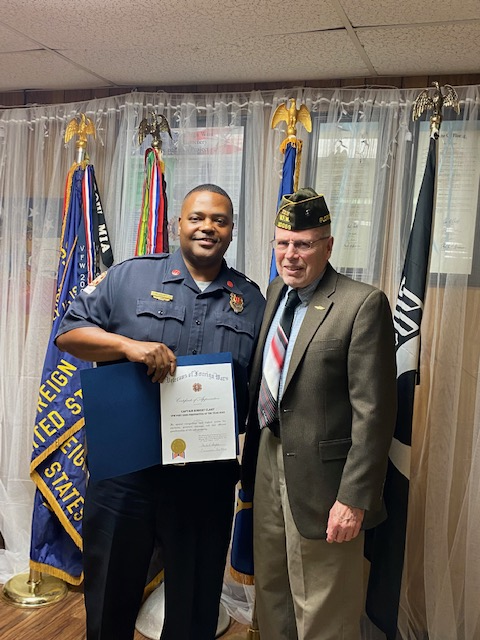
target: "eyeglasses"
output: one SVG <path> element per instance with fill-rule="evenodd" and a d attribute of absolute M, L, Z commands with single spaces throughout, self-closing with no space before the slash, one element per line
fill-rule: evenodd
<path fill-rule="evenodd" d="M 330 239 L 331 235 L 325 236 L 312 241 L 300 240 L 282 240 L 274 239 L 270 241 L 272 248 L 278 251 L 282 252 L 286 252 L 291 243 L 296 254 L 301 255 L 309 253 L 312 249 L 314 244 L 322 240 Z"/>

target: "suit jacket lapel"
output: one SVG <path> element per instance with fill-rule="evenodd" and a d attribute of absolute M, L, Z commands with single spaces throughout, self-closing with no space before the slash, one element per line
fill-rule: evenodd
<path fill-rule="evenodd" d="M 307 348 L 316 332 L 325 319 L 334 302 L 329 298 L 335 291 L 338 274 L 329 263 L 327 268 L 312 297 L 309 304 L 299 332 L 296 339 L 285 380 L 284 389 L 284 393 L 288 386 L 297 368 L 300 363 Z"/>

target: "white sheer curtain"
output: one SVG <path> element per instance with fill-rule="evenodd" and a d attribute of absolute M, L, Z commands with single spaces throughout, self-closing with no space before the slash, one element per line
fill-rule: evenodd
<path fill-rule="evenodd" d="M 165 141 L 171 246 L 175 246 L 176 219 L 183 194 L 200 182 L 216 182 L 230 193 L 235 205 L 237 235 L 227 258 L 265 289 L 268 279 L 271 240 L 282 161 L 279 145 L 285 133 L 269 126 L 275 107 L 293 97 L 309 106 L 315 130 L 309 135 L 299 125 L 298 134 L 304 141 L 300 182 L 324 193 L 332 213 L 335 242 L 332 262 L 339 270 L 382 287 L 394 304 L 407 243 L 418 182 L 426 157 L 420 125 L 411 122 L 411 105 L 420 90 L 302 88 L 244 94 L 199 94 L 137 93 L 73 104 L 0 110 L 0 529 L 6 548 L 0 551 L 0 582 L 27 568 L 33 488 L 28 472 L 39 379 L 51 323 L 64 179 L 74 156 L 73 143 L 65 147 L 63 136 L 68 120 L 83 111 L 97 124 L 97 140 L 89 145 L 117 262 L 133 255 L 139 211 L 145 145 L 138 147 L 138 125 L 151 109 L 168 117 L 174 141 Z M 477 601 L 480 584 L 479 501 L 480 468 L 477 445 L 480 426 L 478 367 L 480 360 L 480 342 L 477 336 L 480 311 L 480 258 L 477 238 L 480 86 L 457 87 L 463 110 L 442 128 L 443 139 L 439 158 L 443 199 L 438 245 L 446 244 L 454 257 L 463 251 L 465 265 L 442 263 L 441 252 L 434 253 L 422 331 L 421 385 L 417 389 L 414 421 L 409 526 L 399 626 L 402 639 L 469 640 L 480 638 Z"/>

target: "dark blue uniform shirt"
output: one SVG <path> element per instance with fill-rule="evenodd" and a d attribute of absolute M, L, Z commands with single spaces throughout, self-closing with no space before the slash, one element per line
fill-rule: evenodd
<path fill-rule="evenodd" d="M 228 267 L 224 261 L 217 277 L 204 292 L 200 291 L 185 265 L 180 250 L 172 254 L 156 254 L 133 258 L 110 268 L 99 284 L 87 286 L 71 304 L 61 323 L 57 336 L 76 328 L 97 326 L 107 331 L 141 341 L 163 342 L 177 355 L 189 355 L 228 352 L 233 356 L 239 429 L 243 431 L 248 405 L 247 383 L 249 366 L 253 357 L 265 305 L 265 300 L 257 285 L 235 270 Z"/>

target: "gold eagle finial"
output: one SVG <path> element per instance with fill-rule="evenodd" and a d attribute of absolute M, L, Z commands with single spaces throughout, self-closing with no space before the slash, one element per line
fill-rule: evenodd
<path fill-rule="evenodd" d="M 140 122 L 138 133 L 138 142 L 140 146 L 148 134 L 152 135 L 151 147 L 161 150 L 162 145 L 161 132 L 165 132 L 172 138 L 171 130 L 168 122 L 165 116 L 157 114 L 156 111 L 152 111 L 149 115 Z"/>
<path fill-rule="evenodd" d="M 78 162 L 82 161 L 85 155 L 87 143 L 87 139 L 89 135 L 92 135 L 95 140 L 96 136 L 96 130 L 93 121 L 87 117 L 85 113 L 80 113 L 79 115 L 74 117 L 68 124 L 65 131 L 64 140 L 67 144 L 75 134 L 77 138 L 75 145 L 78 153 Z"/>
<path fill-rule="evenodd" d="M 299 142 L 296 137 L 296 129 L 297 123 L 301 123 L 308 133 L 312 131 L 312 123 L 310 113 L 306 106 L 302 103 L 297 111 L 296 106 L 296 99 L 291 99 L 291 103 L 288 109 L 286 103 L 280 104 L 276 109 L 273 115 L 272 120 L 271 127 L 274 128 L 281 122 L 285 121 L 287 124 L 287 136 L 279 148 L 284 152 L 286 145 L 289 143 L 296 147 Z"/>
<path fill-rule="evenodd" d="M 431 128 L 431 136 L 438 139 L 439 131 L 442 119 L 442 111 L 443 107 L 452 107 L 458 115 L 460 111 L 458 96 L 454 88 L 450 84 L 443 85 L 447 92 L 443 94 L 438 82 L 435 81 L 431 84 L 436 88 L 431 96 L 430 89 L 425 89 L 418 95 L 413 104 L 412 115 L 412 119 L 415 120 L 419 118 L 425 110 L 430 109 L 434 111 L 430 118 Z"/>

